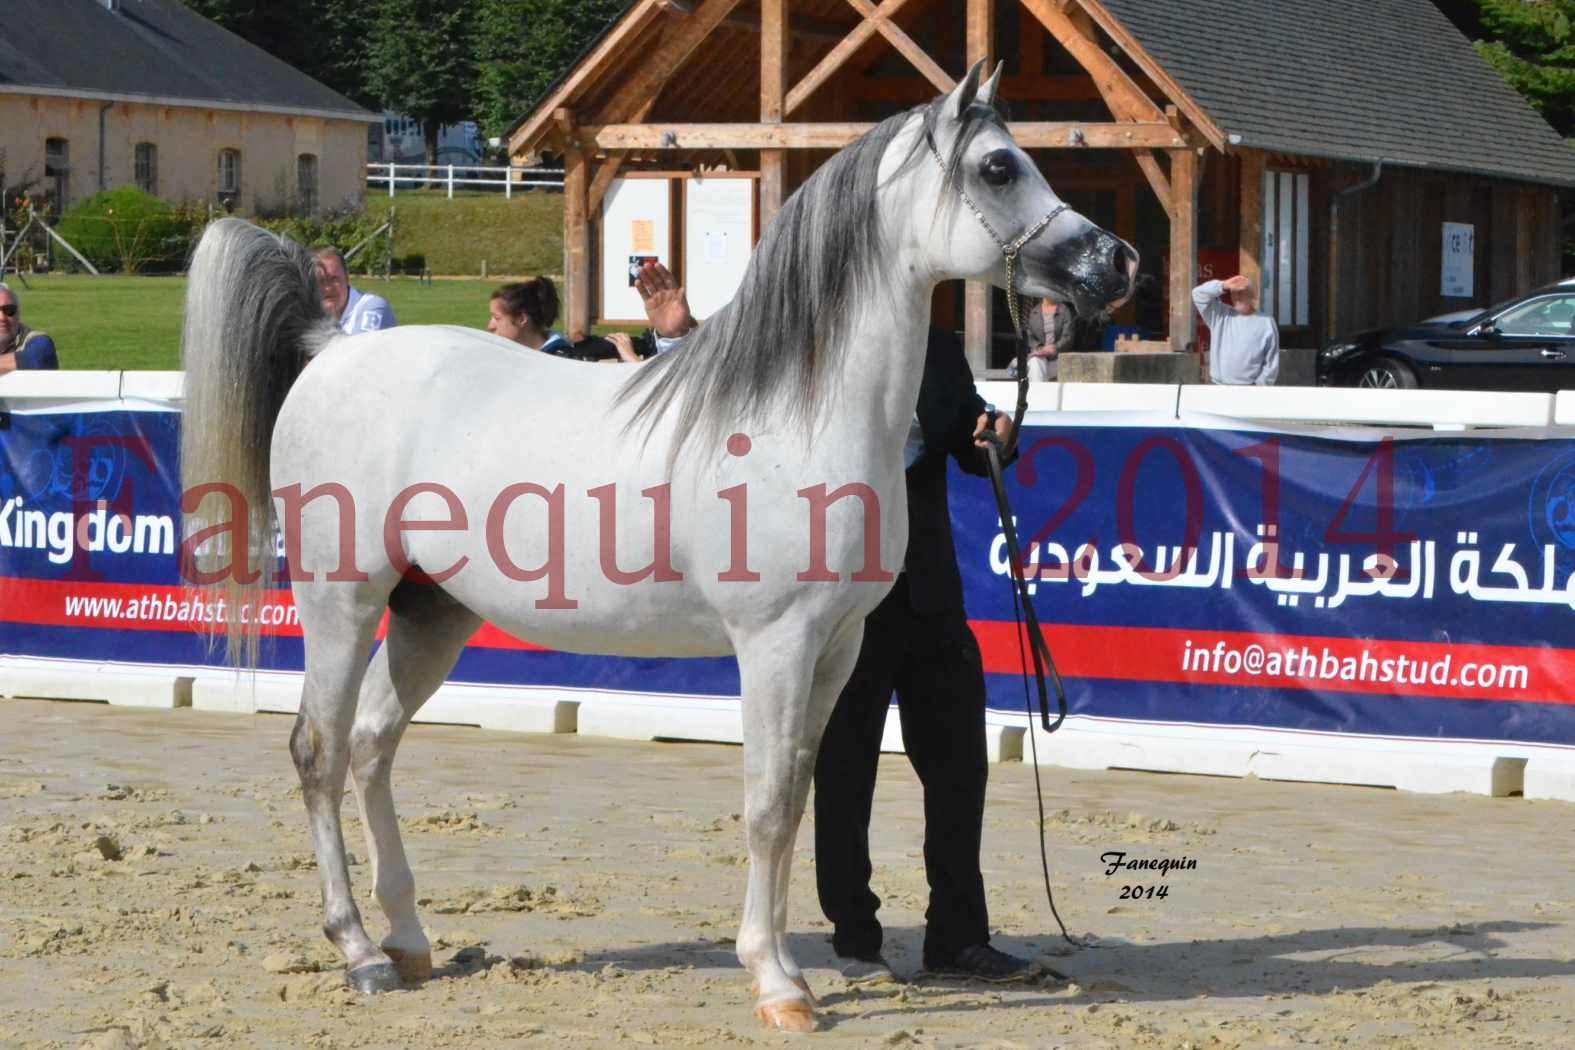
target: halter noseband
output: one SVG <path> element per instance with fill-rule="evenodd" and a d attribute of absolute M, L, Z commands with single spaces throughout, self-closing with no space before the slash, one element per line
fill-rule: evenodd
<path fill-rule="evenodd" d="M 1019 298 L 1015 285 L 1016 262 L 1022 248 L 1047 228 L 1050 223 L 1070 206 L 1064 202 L 1059 204 L 1014 240 L 1009 241 L 998 233 L 964 188 L 959 184 L 958 193 L 972 214 L 1000 248 L 1005 259 L 1006 287 L 1014 335 L 1021 341 L 1023 337 Z M 926 132 L 926 144 L 945 177 L 947 168 L 932 135 Z"/>

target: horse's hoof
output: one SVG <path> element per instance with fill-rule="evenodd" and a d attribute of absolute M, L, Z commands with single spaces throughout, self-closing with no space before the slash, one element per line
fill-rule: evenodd
<path fill-rule="evenodd" d="M 800 1033 L 808 1033 L 817 1030 L 817 1023 L 813 1008 L 809 1002 L 803 999 L 795 998 L 757 1005 L 755 1011 L 757 1017 L 766 1028 L 782 1031 Z"/>
<path fill-rule="evenodd" d="M 401 989 L 402 981 L 399 970 L 391 963 L 374 963 L 352 970 L 348 970 L 345 978 L 347 985 L 364 994 L 374 994 Z"/>
<path fill-rule="evenodd" d="M 804 976 L 800 975 L 789 980 L 803 993 L 812 1007 L 818 1007 L 818 999 L 812 992 Z M 760 993 L 760 986 L 758 981 L 751 984 L 750 993 L 752 998 L 758 998 Z"/>
<path fill-rule="evenodd" d="M 433 970 L 432 956 L 430 950 L 404 950 L 385 944 L 381 947 L 391 960 L 400 977 L 405 981 L 411 983 L 421 983 L 431 978 Z"/>

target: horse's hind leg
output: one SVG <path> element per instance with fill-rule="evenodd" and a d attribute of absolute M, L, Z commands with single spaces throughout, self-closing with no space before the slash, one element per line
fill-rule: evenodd
<path fill-rule="evenodd" d="M 372 661 L 360 697 L 350 739 L 352 771 L 371 858 L 376 899 L 392 926 L 381 946 L 406 981 L 422 981 L 432 974 L 431 949 L 415 909 L 415 881 L 403 847 L 391 790 L 391 768 L 400 739 L 411 718 L 447 677 L 465 644 L 482 620 L 434 586 L 406 583 L 397 588 L 389 600 L 390 618 L 387 636 Z"/>
<path fill-rule="evenodd" d="M 359 689 L 367 666 L 367 657 L 387 595 L 371 587 L 329 583 L 296 584 L 295 593 L 305 644 L 305 679 L 299 714 L 291 738 L 291 751 L 301 782 L 319 870 L 324 912 L 324 933 L 346 958 L 348 983 L 363 992 L 397 989 L 401 978 L 389 958 L 368 938 L 351 892 L 340 817 L 340 809 L 349 762 L 349 742 Z"/>

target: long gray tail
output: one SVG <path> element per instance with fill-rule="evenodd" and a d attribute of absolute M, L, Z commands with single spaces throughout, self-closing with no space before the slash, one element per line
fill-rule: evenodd
<path fill-rule="evenodd" d="M 227 623 L 226 656 L 233 666 L 256 666 L 258 643 L 257 616 L 247 613 L 274 575 L 274 517 L 269 478 L 269 450 L 275 422 L 288 391 L 309 360 L 336 332 L 320 305 L 312 253 L 296 243 L 238 219 L 226 218 L 209 225 L 200 240 L 190 266 L 182 343 L 185 397 L 181 450 L 183 491 L 198 500 L 185 510 L 203 526 L 244 525 L 247 551 L 235 550 L 230 542 L 210 541 L 182 563 L 189 582 L 204 586 L 212 600 L 224 599 Z M 241 535 L 233 530 L 223 540 Z"/>

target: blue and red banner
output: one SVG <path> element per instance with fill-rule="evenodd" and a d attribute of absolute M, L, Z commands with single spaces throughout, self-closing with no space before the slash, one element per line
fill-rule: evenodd
<path fill-rule="evenodd" d="M 1008 478 L 1037 610 L 1066 684 L 1072 713 L 1176 723 L 1575 744 L 1575 441 L 1554 437 L 1420 436 L 1395 439 L 1350 432 L 1294 433 L 1184 426 L 1155 424 L 1029 427 Z M 181 585 L 177 412 L 106 410 L 0 415 L 0 654 L 182 665 L 217 663 L 200 628 L 219 614 Z M 733 661 L 592 658 L 543 650 L 487 626 L 473 639 L 454 674 L 455 680 L 700 696 L 737 695 Z M 1022 690 L 1004 543 L 986 482 L 953 470 L 952 511 L 969 612 L 983 654 L 991 707 L 1021 711 Z M 274 669 L 300 669 L 302 647 L 287 590 L 256 610 L 270 636 L 264 659 Z"/>
<path fill-rule="evenodd" d="M 1071 712 L 1160 721 L 1435 737 L 1575 743 L 1575 441 L 1546 437 L 1317 435 L 1171 426 L 1037 428 L 1028 432 L 1009 481 L 1035 604 L 1067 686 Z M 969 609 L 982 644 L 992 706 L 1022 709 L 1005 549 L 987 489 L 955 478 L 953 508 Z"/>

